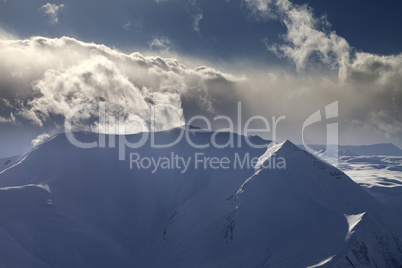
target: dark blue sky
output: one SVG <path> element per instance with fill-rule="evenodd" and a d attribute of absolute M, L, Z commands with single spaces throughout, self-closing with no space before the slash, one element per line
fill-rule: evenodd
<path fill-rule="evenodd" d="M 399 33 L 402 26 L 402 1 L 394 0 L 387 0 L 383 1 L 375 0 L 338 0 L 334 1 L 322 0 L 297 0 L 293 3 L 306 3 L 313 7 L 316 16 L 327 15 L 328 21 L 332 24 L 332 28 L 341 36 L 345 38 L 350 44 L 358 50 L 378 54 L 399 54 L 402 50 L 402 35 Z"/>
<path fill-rule="evenodd" d="M 59 14 L 59 23 L 54 25 L 49 23 L 38 9 L 48 1 L 28 1 L 14 0 L 0 3 L 0 26 L 6 30 L 16 33 L 19 37 L 26 38 L 36 34 L 50 37 L 71 36 L 84 41 L 100 43 L 115 47 L 127 52 L 148 49 L 148 43 L 154 36 L 165 36 L 169 38 L 175 51 L 181 54 L 216 60 L 226 61 L 231 59 L 246 58 L 270 65 L 282 64 L 284 60 L 280 60 L 270 52 L 266 51 L 262 39 L 267 37 L 270 42 L 279 43 L 284 32 L 286 27 L 277 20 L 256 20 L 250 16 L 250 12 L 242 1 L 238 0 L 227 1 L 223 0 L 201 0 L 192 5 L 187 1 L 173 0 L 159 3 L 147 0 L 127 1 L 53 1 L 54 4 L 64 3 L 65 7 Z M 400 13 L 402 9 L 402 1 L 382 1 L 344 0 L 334 1 L 312 0 L 297 0 L 293 3 L 302 4 L 306 3 L 312 7 L 316 16 L 326 15 L 334 30 L 348 41 L 356 50 L 379 54 L 396 54 L 402 51 L 402 37 L 399 33 L 402 20 Z M 203 18 L 200 22 L 200 32 L 193 31 L 193 15 L 202 10 Z M 123 27 L 127 23 L 131 24 L 130 29 L 126 31 Z"/>

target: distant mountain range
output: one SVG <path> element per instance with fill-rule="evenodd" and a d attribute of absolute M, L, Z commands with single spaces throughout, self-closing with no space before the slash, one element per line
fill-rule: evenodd
<path fill-rule="evenodd" d="M 393 144 L 391 143 L 382 143 L 384 144 L 362 145 L 355 146 L 351 145 L 338 145 L 338 152 L 340 156 L 355 156 L 360 155 L 373 156 L 377 155 L 396 156 L 402 156 L 402 150 Z M 307 145 L 312 149 L 318 152 L 323 153 L 327 151 L 327 145 Z M 329 145 L 328 148 L 332 149 L 335 145 Z M 304 145 L 297 145 L 303 149 L 305 149 Z"/>

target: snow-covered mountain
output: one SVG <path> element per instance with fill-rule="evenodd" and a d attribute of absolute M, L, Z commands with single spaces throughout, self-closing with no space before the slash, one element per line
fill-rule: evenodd
<path fill-rule="evenodd" d="M 289 141 L 258 148 L 249 145 L 247 141 L 262 145 L 269 143 L 257 137 L 250 138 L 229 133 L 205 132 L 190 133 L 193 142 L 199 145 L 209 144 L 213 136 L 222 146 L 235 136 L 233 147 L 223 148 L 212 147 L 196 149 L 184 139 L 170 148 L 153 148 L 148 140 L 141 148 L 126 148 L 126 161 L 119 161 L 118 145 L 114 149 L 108 141 L 105 148 L 80 149 L 71 144 L 64 133 L 57 135 L 18 158 L 8 159 L 0 174 L 0 266 L 9 267 L 346 267 L 402 267 L 401 217 L 385 207 L 339 170 L 297 147 Z M 150 159 L 189 159 L 186 170 L 184 161 L 178 168 L 143 168 L 131 163 L 131 154 Z M 179 128 L 155 134 L 157 143 L 169 142 L 179 136 Z M 236 162 L 217 168 L 196 159 L 196 154 L 205 161 L 214 157 Z M 98 135 L 90 133 L 76 133 L 77 140 L 98 141 Z M 258 159 L 256 166 L 240 165 L 244 159 Z M 139 140 L 139 134 L 126 137 L 131 141 Z M 280 167 L 271 163 L 285 159 Z"/>

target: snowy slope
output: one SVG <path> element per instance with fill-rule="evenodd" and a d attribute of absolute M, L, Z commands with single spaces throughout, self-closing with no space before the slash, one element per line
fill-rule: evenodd
<path fill-rule="evenodd" d="M 170 149 L 153 149 L 148 142 L 141 148 L 127 150 L 127 156 L 132 152 L 151 157 L 160 156 L 169 157 L 172 152 L 182 156 L 191 157 L 196 153 L 202 153 L 206 156 L 217 156 L 233 158 L 235 154 L 260 158 L 260 164 L 265 163 L 274 157 L 286 159 L 286 169 L 259 168 L 227 169 L 196 168 L 192 164 L 184 174 L 179 169 L 152 170 L 129 168 L 129 161 L 119 161 L 117 148 L 80 149 L 70 144 L 65 135 L 59 134 L 17 159 L 11 168 L 4 169 L 0 174 L 0 266 L 9 267 L 228 267 L 310 267 L 343 265 L 347 257 L 355 265 L 367 262 L 367 258 L 360 258 L 357 249 L 364 242 L 369 263 L 401 265 L 399 219 L 342 172 L 300 149 L 288 141 L 282 144 L 271 145 L 269 149 L 255 149 L 247 145 L 245 136 L 235 136 L 242 141 L 242 146 L 222 149 L 213 148 L 195 149 L 184 140 Z M 178 135 L 179 129 L 157 133 L 157 141 L 170 141 Z M 199 144 L 208 142 L 214 132 L 191 133 Z M 79 140 L 94 141 L 99 137 L 91 133 L 77 133 Z M 222 145 L 230 138 L 230 133 L 218 133 L 217 139 Z M 127 138 L 135 141 L 139 137 L 134 135 Z"/>
<path fill-rule="evenodd" d="M 234 230 L 233 241 L 240 249 L 243 244 L 253 244 L 255 248 L 250 249 L 255 260 L 260 260 L 255 266 L 278 267 L 318 267 L 323 265 L 331 267 L 341 262 L 352 248 L 357 241 L 356 234 L 361 234 L 359 223 L 362 217 L 358 217 L 356 222 L 349 220 L 363 214 L 365 218 L 373 216 L 379 218 L 390 228 L 400 231 L 394 215 L 383 207 L 360 187 L 344 174 L 335 168 L 321 161 L 288 141 L 283 144 L 274 146 L 267 151 L 275 152 L 276 157 L 285 157 L 287 161 L 287 170 L 272 170 L 262 169 L 243 184 L 233 202 L 235 207 L 230 220 Z M 401 254 L 400 241 L 391 241 L 389 247 L 394 250 L 386 252 L 391 256 L 395 256 L 399 262 L 387 267 L 399 267 L 401 263 Z M 376 251 L 372 250 L 369 253 L 371 258 L 377 258 L 384 262 L 388 261 Z M 371 244 L 380 243 L 383 237 L 394 236 L 391 232 L 385 232 L 378 241 Z M 236 235 L 236 229 L 246 229 L 250 232 L 240 232 Z M 367 236 L 363 235 L 358 239 L 371 239 Z M 358 261 L 354 261 L 354 265 L 359 265 Z M 264 189 L 263 195 L 260 189 Z"/>
<path fill-rule="evenodd" d="M 339 159 L 338 167 L 342 170 L 369 193 L 386 206 L 394 210 L 396 214 L 402 212 L 402 157 L 398 156 L 344 156 Z"/>
<path fill-rule="evenodd" d="M 0 172 L 1 172 L 6 169 L 12 167 L 20 158 L 20 156 L 18 155 L 16 156 L 14 156 L 6 158 L 0 158 Z"/>

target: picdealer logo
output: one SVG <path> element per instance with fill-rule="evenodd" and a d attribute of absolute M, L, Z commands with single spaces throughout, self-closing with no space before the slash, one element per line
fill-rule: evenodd
<path fill-rule="evenodd" d="M 82 104 L 75 107 L 67 114 L 64 126 L 67 137 L 71 143 L 77 147 L 86 149 L 98 147 L 101 148 L 108 146 L 113 148 L 117 146 L 119 151 L 119 160 L 126 160 L 126 152 L 128 148 L 135 149 L 140 148 L 146 144 L 150 144 L 151 148 L 172 148 L 184 139 L 193 149 L 204 149 L 212 147 L 217 149 L 230 148 L 241 148 L 244 143 L 253 148 L 266 148 L 266 144 L 253 143 L 250 139 L 243 139 L 241 135 L 237 135 L 234 133 L 240 133 L 247 137 L 251 133 L 271 133 L 273 139 L 276 141 L 278 125 L 281 121 L 286 119 L 286 116 L 277 117 L 273 116 L 271 122 L 263 116 L 253 116 L 247 120 L 242 120 L 241 102 L 238 103 L 238 107 L 236 122 L 229 117 L 220 115 L 213 118 L 212 121 L 204 116 L 198 115 L 188 119 L 186 125 L 179 128 L 180 132 L 174 140 L 161 144 L 157 142 L 155 137 L 157 132 L 156 122 L 160 121 L 157 117 L 157 110 L 170 110 L 169 114 L 176 114 L 183 119 L 179 121 L 184 123 L 184 120 L 181 109 L 170 104 L 162 105 L 160 104 L 152 106 L 149 119 L 143 118 L 138 115 L 118 116 L 117 118 L 112 114 L 116 109 L 113 103 L 107 106 L 102 101 L 99 105 L 89 104 Z M 99 119 L 98 123 L 99 141 L 84 142 L 77 140 L 74 135 L 72 130 L 75 122 L 74 118 L 76 114 L 89 112 L 93 113 L 98 110 Z M 133 142 L 126 137 L 126 134 L 133 134 L 133 132 L 127 133 L 127 124 L 135 124 L 137 128 L 135 132 L 140 135 L 140 139 Z M 204 133 L 207 132 L 212 132 L 209 139 L 201 144 L 196 139 L 197 133 Z M 222 123 L 226 123 L 229 127 L 222 130 L 213 132 L 212 124 L 217 122 Z M 221 131 L 229 133 L 229 139 L 223 143 L 218 142 L 218 135 Z M 194 128 L 190 126 L 194 121 L 202 122 L 207 127 L 202 129 Z M 259 122 L 265 126 L 260 129 L 251 128 L 252 122 Z M 108 133 L 108 143 L 106 143 L 106 137 L 105 133 Z M 120 130 L 117 136 L 115 131 L 116 129 Z"/>
<path fill-rule="evenodd" d="M 217 149 L 230 148 L 241 148 L 246 145 L 251 148 L 258 149 L 267 149 L 267 143 L 253 143 L 252 139 L 247 138 L 250 133 L 270 133 L 275 142 L 277 136 L 278 124 L 287 116 L 273 117 L 271 122 L 263 116 L 253 116 L 247 120 L 242 119 L 241 103 L 239 101 L 236 121 L 229 117 L 220 115 L 213 118 L 213 122 L 204 116 L 198 115 L 187 120 L 187 125 L 177 126 L 174 139 L 167 141 L 156 138 L 158 131 L 157 125 L 160 121 L 158 110 L 170 115 L 175 114 L 181 118 L 180 122 L 184 122 L 182 109 L 169 104 L 152 106 L 147 117 L 142 117 L 135 114 L 122 116 L 122 108 L 117 109 L 113 104 L 106 105 L 103 101 L 98 104 L 82 104 L 75 107 L 66 115 L 65 128 L 66 136 L 72 144 L 80 148 L 117 148 L 119 160 L 126 160 L 129 155 L 130 166 L 144 169 L 177 168 L 185 172 L 192 162 L 197 169 L 202 163 L 205 168 L 238 168 L 255 166 L 252 159 L 241 160 L 235 155 L 232 160 L 226 157 L 204 159 L 198 154 L 185 158 L 175 154 L 169 159 L 165 158 L 157 159 L 150 157 L 145 157 L 131 151 L 146 146 L 156 149 L 164 149 L 169 148 L 173 151 L 178 144 L 183 141 L 196 151 L 211 148 Z M 305 143 L 304 131 L 308 127 L 322 121 L 338 117 L 338 100 L 326 106 L 324 117 L 319 109 L 306 119 L 302 128 L 302 142 L 307 151 L 324 158 L 333 164 L 338 165 L 338 123 L 327 123 L 327 137 L 325 155 L 320 155 Z M 79 119 L 85 113 L 89 114 L 88 118 L 98 117 L 97 125 L 98 127 L 99 139 L 85 142 L 77 140 L 72 130 L 75 116 L 80 114 Z M 219 138 L 220 131 L 212 131 L 212 125 L 218 121 L 220 124 L 225 123 L 230 127 L 223 130 L 227 139 L 222 142 Z M 127 123 L 136 125 L 136 138 L 133 139 L 126 135 L 127 131 Z M 202 122 L 207 128 L 193 128 L 189 125 L 195 121 Z M 254 129 L 250 127 L 255 120 L 264 125 L 262 129 Z M 211 133 L 205 136 L 201 133 Z M 118 129 L 118 132 L 110 131 Z M 120 110 L 120 114 L 115 113 Z M 281 166 L 287 166 L 280 163 Z"/>
<path fill-rule="evenodd" d="M 305 143 L 305 138 L 304 134 L 305 128 L 321 121 L 339 117 L 338 116 L 338 101 L 337 101 L 325 106 L 325 116 L 323 120 L 320 109 L 318 110 L 308 117 L 303 124 L 302 131 L 302 139 L 303 145 L 306 150 L 311 153 L 319 156 L 325 159 L 335 166 L 337 166 L 339 161 L 338 154 L 339 141 L 338 134 L 338 123 L 331 123 L 327 124 L 327 128 L 326 147 L 325 152 L 321 152 L 321 156 L 320 153 L 314 150 Z"/>

